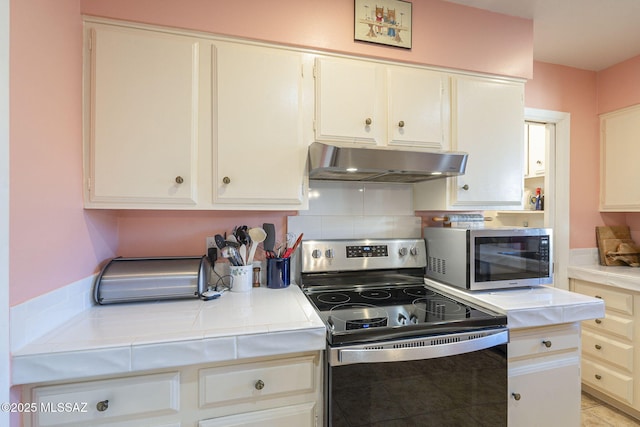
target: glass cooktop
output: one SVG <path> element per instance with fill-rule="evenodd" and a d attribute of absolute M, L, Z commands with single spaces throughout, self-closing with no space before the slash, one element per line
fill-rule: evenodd
<path fill-rule="evenodd" d="M 326 289 L 307 289 L 306 294 L 327 326 L 329 344 L 351 343 L 441 334 L 506 325 L 506 316 L 452 298 L 424 285 L 388 286 L 361 286 Z"/>

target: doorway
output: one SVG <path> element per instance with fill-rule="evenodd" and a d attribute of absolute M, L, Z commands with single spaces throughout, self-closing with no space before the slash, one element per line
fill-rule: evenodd
<path fill-rule="evenodd" d="M 532 122 L 544 125 L 545 135 L 545 176 L 544 180 L 545 194 L 544 226 L 553 229 L 554 249 L 554 287 L 569 290 L 567 268 L 569 264 L 570 246 L 570 220 L 569 187 L 570 165 L 570 113 L 547 110 L 525 108 L 525 122 Z"/>

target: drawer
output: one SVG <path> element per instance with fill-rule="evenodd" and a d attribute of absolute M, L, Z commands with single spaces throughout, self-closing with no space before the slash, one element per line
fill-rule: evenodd
<path fill-rule="evenodd" d="M 316 426 L 316 408 L 314 402 L 307 403 L 246 413 L 199 421 L 197 427 L 249 427 L 253 426 L 268 427 L 297 426 L 295 427 L 311 427 Z"/>
<path fill-rule="evenodd" d="M 508 345 L 508 355 L 509 359 L 526 356 L 538 355 L 578 348 L 580 344 L 580 333 L 578 324 L 563 325 L 539 328 L 534 328 L 519 330 L 514 330 L 510 332 L 510 341 Z"/>
<path fill-rule="evenodd" d="M 630 405 L 633 403 L 633 377 L 620 373 L 603 365 L 583 357 L 582 366 L 582 381 L 587 384 L 605 393 L 610 395 L 623 402 Z"/>
<path fill-rule="evenodd" d="M 633 295 L 614 289 L 616 288 L 608 287 L 595 286 L 583 281 L 576 280 L 574 283 L 576 292 L 586 295 L 602 299 L 604 300 L 606 309 L 615 310 L 631 315 L 633 314 Z"/>
<path fill-rule="evenodd" d="M 47 426 L 90 425 L 94 423 L 110 421 L 119 417 L 134 416 L 145 414 L 161 415 L 178 413 L 180 409 L 180 374 L 174 373 L 158 374 L 61 385 L 36 387 L 32 391 L 32 398 L 39 409 L 34 415 L 34 425 Z"/>
<path fill-rule="evenodd" d="M 216 405 L 226 405 L 286 395 L 295 395 L 313 392 L 316 386 L 315 382 L 316 356 L 310 356 L 254 363 L 229 365 L 199 370 L 199 403 L 201 407 Z"/>
<path fill-rule="evenodd" d="M 631 341 L 633 340 L 634 328 L 634 323 L 632 318 L 623 317 L 607 312 L 604 318 L 601 318 L 584 321 L 583 326 L 604 335 L 605 334 L 612 334 Z"/>
<path fill-rule="evenodd" d="M 583 354 L 604 360 L 608 364 L 612 364 L 629 372 L 633 372 L 633 357 L 634 353 L 632 345 L 612 339 L 584 330 L 582 333 Z"/>

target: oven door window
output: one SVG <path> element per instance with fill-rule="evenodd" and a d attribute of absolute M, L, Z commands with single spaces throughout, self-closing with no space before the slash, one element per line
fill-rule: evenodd
<path fill-rule="evenodd" d="M 439 358 L 410 361 L 358 364 L 328 367 L 328 400 L 330 407 L 329 418 L 332 426 L 371 426 L 375 425 L 432 426 L 452 425 L 459 426 L 507 426 L 507 374 L 506 345 L 500 345 L 486 350 Z"/>
<path fill-rule="evenodd" d="M 544 278 L 549 276 L 549 241 L 548 236 L 524 236 L 520 237 L 476 237 L 474 247 L 474 279 L 476 283 L 485 282 L 510 281 L 529 279 Z"/>

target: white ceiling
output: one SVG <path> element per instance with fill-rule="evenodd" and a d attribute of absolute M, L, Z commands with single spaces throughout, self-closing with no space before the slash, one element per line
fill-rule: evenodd
<path fill-rule="evenodd" d="M 532 19 L 534 24 L 534 60 L 569 66 L 587 70 L 598 71 L 640 54 L 640 0 L 446 0 L 451 2 L 509 15 Z"/>

